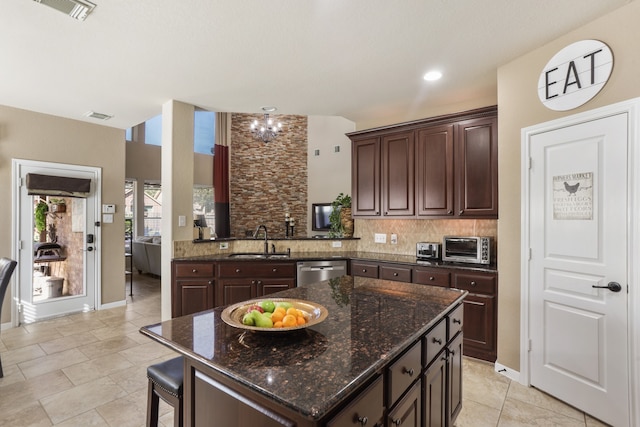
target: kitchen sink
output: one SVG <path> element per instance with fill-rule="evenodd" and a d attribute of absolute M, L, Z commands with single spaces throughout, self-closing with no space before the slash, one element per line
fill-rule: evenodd
<path fill-rule="evenodd" d="M 228 256 L 229 258 L 250 259 L 255 259 L 278 258 L 290 258 L 289 254 L 285 253 L 271 253 L 267 254 L 261 253 L 233 253 Z"/>
<path fill-rule="evenodd" d="M 236 258 L 255 259 L 266 258 L 266 255 L 263 253 L 234 253 L 227 256 L 230 258 Z"/>

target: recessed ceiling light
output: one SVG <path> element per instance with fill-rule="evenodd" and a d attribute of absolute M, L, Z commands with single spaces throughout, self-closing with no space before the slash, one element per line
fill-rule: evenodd
<path fill-rule="evenodd" d="M 442 77 L 442 73 L 439 71 L 437 71 L 433 70 L 435 71 L 430 71 L 428 72 L 423 76 L 424 80 L 429 81 L 434 81 L 438 80 Z"/>
<path fill-rule="evenodd" d="M 268 113 L 269 112 L 273 112 L 277 110 L 277 108 L 273 106 L 264 106 L 262 107 L 261 107 L 263 111 Z"/>

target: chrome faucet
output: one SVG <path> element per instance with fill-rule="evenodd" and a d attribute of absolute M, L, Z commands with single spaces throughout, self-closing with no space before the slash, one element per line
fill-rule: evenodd
<path fill-rule="evenodd" d="M 264 229 L 264 255 L 268 254 L 268 253 L 269 248 L 268 243 L 267 227 L 261 224 L 257 227 L 253 237 L 257 240 L 260 229 Z"/>

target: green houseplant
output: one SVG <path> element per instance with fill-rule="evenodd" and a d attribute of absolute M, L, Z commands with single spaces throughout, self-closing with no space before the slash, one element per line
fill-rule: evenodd
<path fill-rule="evenodd" d="M 329 237 L 351 237 L 353 234 L 353 220 L 351 217 L 351 196 L 340 193 L 332 203 L 332 210 L 329 217 L 330 225 Z"/>
<path fill-rule="evenodd" d="M 66 212 L 66 203 L 65 199 L 61 198 L 50 198 L 49 201 L 51 205 L 51 212 L 57 213 L 61 213 Z"/>
<path fill-rule="evenodd" d="M 49 209 L 47 203 L 41 200 L 40 200 L 35 208 L 35 226 L 36 230 L 39 234 L 39 241 L 41 242 L 45 241 L 45 235 L 44 233 L 46 229 L 46 216 Z"/>

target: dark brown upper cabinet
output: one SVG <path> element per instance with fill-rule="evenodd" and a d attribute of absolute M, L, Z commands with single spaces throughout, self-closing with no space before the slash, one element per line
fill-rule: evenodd
<path fill-rule="evenodd" d="M 461 217 L 498 217 L 498 196 L 497 192 L 498 166 L 497 157 L 498 153 L 497 146 L 497 121 L 495 117 L 467 120 L 456 125 L 456 171 L 457 193 L 457 214 Z"/>
<path fill-rule="evenodd" d="M 417 186 L 417 200 L 419 216 L 452 216 L 454 212 L 454 125 L 443 125 L 417 130 L 416 152 Z"/>
<path fill-rule="evenodd" d="M 382 137 L 382 172 L 381 176 L 382 184 L 382 216 L 406 216 L 415 214 L 414 201 L 414 187 L 415 183 L 414 166 L 414 131 L 409 131 Z"/>
<path fill-rule="evenodd" d="M 481 218 L 496 219 L 498 215 L 497 170 L 497 108 L 493 106 L 481 109 L 368 130 L 349 133 L 352 143 L 352 211 L 354 217 L 389 218 Z"/>

